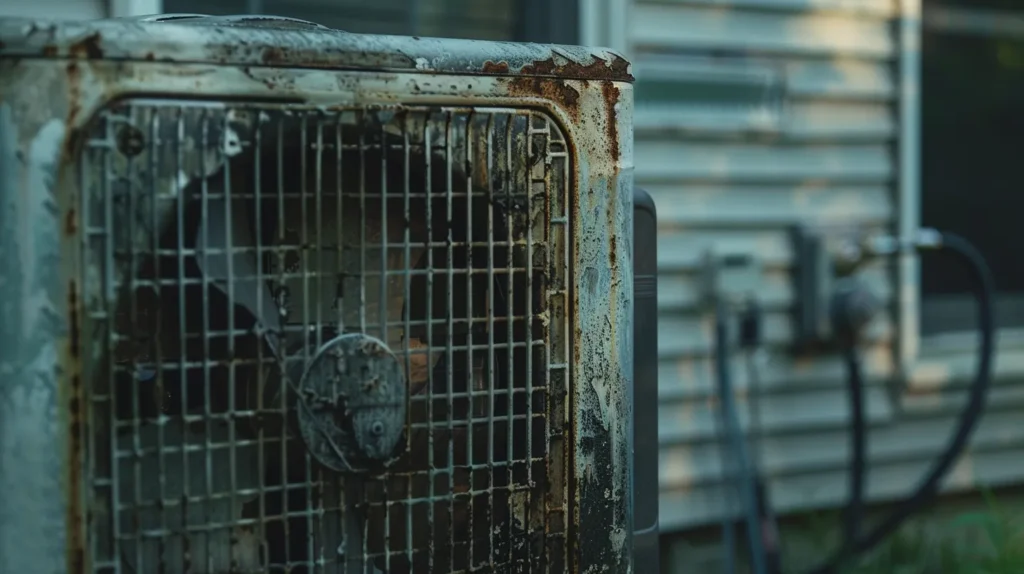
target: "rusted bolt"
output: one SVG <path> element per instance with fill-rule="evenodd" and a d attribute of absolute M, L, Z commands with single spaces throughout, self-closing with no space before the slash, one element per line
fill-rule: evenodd
<path fill-rule="evenodd" d="M 116 139 L 117 149 L 126 156 L 131 157 L 137 156 L 143 151 L 145 144 L 145 140 L 141 131 L 132 126 L 124 126 L 117 132 Z"/>

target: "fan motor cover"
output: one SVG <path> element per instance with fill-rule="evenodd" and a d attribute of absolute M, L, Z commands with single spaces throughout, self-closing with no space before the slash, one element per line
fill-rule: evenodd
<path fill-rule="evenodd" d="M 5 572 L 494 572 L 632 572 L 633 193 L 632 88 L 629 64 L 615 52 L 587 48 L 352 34 L 285 17 L 167 16 L 74 23 L 0 18 L 0 571 Z"/>

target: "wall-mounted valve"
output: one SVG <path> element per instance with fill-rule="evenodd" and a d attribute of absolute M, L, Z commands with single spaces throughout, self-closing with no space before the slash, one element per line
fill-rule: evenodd
<path fill-rule="evenodd" d="M 830 304 L 830 320 L 831 334 L 838 343 L 845 346 L 852 346 L 856 344 L 861 335 L 874 317 L 881 309 L 881 302 L 862 279 L 855 276 L 848 276 L 837 279 L 834 283 Z"/>
<path fill-rule="evenodd" d="M 794 317 L 795 327 L 795 344 L 798 350 L 854 344 L 881 308 L 881 303 L 857 272 L 869 251 L 873 253 L 880 246 L 868 245 L 857 232 L 800 225 L 793 228 L 791 236 L 795 263 L 794 277 L 795 297 Z"/>

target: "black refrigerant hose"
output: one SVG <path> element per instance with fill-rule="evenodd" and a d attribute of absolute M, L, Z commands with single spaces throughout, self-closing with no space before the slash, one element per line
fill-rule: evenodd
<path fill-rule="evenodd" d="M 862 537 L 859 532 L 864 503 L 863 490 L 865 472 L 866 426 L 863 408 L 863 378 L 859 361 L 851 344 L 847 351 L 847 361 L 854 438 L 850 464 L 851 478 L 850 499 L 847 504 L 846 531 L 847 538 L 843 547 L 824 564 L 811 571 L 812 574 L 834 574 L 848 559 L 869 551 L 894 533 L 913 514 L 919 511 L 936 497 L 941 482 L 964 449 L 981 416 L 990 385 L 994 359 L 995 335 L 993 303 L 994 281 L 991 271 L 978 250 L 966 240 L 956 234 L 925 230 L 909 248 L 923 250 L 939 249 L 959 258 L 969 266 L 978 307 L 979 332 L 981 341 L 976 376 L 969 395 L 968 403 L 961 413 L 955 432 L 941 456 L 912 495 L 903 501 L 879 524 Z M 896 253 L 901 247 L 890 240 L 889 246 L 875 251 L 876 255 Z"/>
<path fill-rule="evenodd" d="M 729 356 L 730 345 L 728 323 L 730 315 L 728 307 L 724 302 L 718 301 L 715 311 L 715 364 L 717 376 L 719 405 L 723 431 L 735 458 L 737 479 L 737 494 L 744 512 L 752 570 L 754 574 L 768 574 L 766 567 L 768 554 L 765 550 L 761 533 L 762 525 L 757 509 L 759 505 L 756 478 L 753 471 L 734 399 Z"/>
<path fill-rule="evenodd" d="M 782 574 L 778 535 L 778 525 L 768 498 L 768 492 L 756 457 L 751 457 L 747 449 L 733 395 L 729 354 L 730 340 L 728 323 L 732 316 L 729 305 L 718 300 L 715 311 L 716 348 L 715 365 L 717 376 L 721 429 L 730 445 L 737 467 L 735 480 L 746 526 L 751 574 Z M 739 347 L 749 356 L 761 346 L 762 312 L 755 298 L 750 298 L 745 303 L 739 317 Z M 726 564 L 729 572 L 736 572 L 736 553 L 731 521 L 726 519 L 723 535 L 726 553 Z M 748 361 L 748 394 L 761 391 L 756 384 L 757 374 L 751 361 Z"/>
<path fill-rule="evenodd" d="M 844 349 L 844 359 L 848 372 L 848 381 L 847 386 L 850 399 L 851 434 L 850 475 L 849 498 L 845 509 L 844 524 L 844 539 L 848 541 L 856 540 L 860 536 L 864 510 L 864 494 L 866 478 L 867 421 L 864 405 L 864 385 L 861 362 L 855 347 L 851 345 Z"/>
<path fill-rule="evenodd" d="M 754 355 L 762 345 L 762 325 L 763 319 L 761 307 L 756 298 L 748 298 L 740 315 L 739 338 L 740 348 L 745 351 L 748 379 L 748 401 L 753 400 L 750 425 L 759 433 L 761 429 L 759 396 L 762 391 L 759 376 L 754 360 Z M 755 510 L 760 528 L 759 532 L 762 542 L 762 549 L 765 555 L 763 563 L 766 574 L 781 574 L 782 570 L 778 534 L 778 524 L 770 502 L 769 493 L 762 474 L 762 461 L 756 453 L 751 462 L 751 471 L 757 506 Z"/>

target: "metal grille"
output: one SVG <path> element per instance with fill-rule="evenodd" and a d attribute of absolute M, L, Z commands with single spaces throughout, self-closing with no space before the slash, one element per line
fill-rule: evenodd
<path fill-rule="evenodd" d="M 130 100 L 101 112 L 91 127 L 79 162 L 83 237 L 82 283 L 86 307 L 90 415 L 86 424 L 90 559 L 93 572 L 563 572 L 569 516 L 567 432 L 568 376 L 569 155 L 563 134 L 545 114 L 525 110 L 432 108 L 312 109 L 298 107 Z M 359 359 L 358 375 L 317 378 L 319 372 L 352 372 Z"/>

